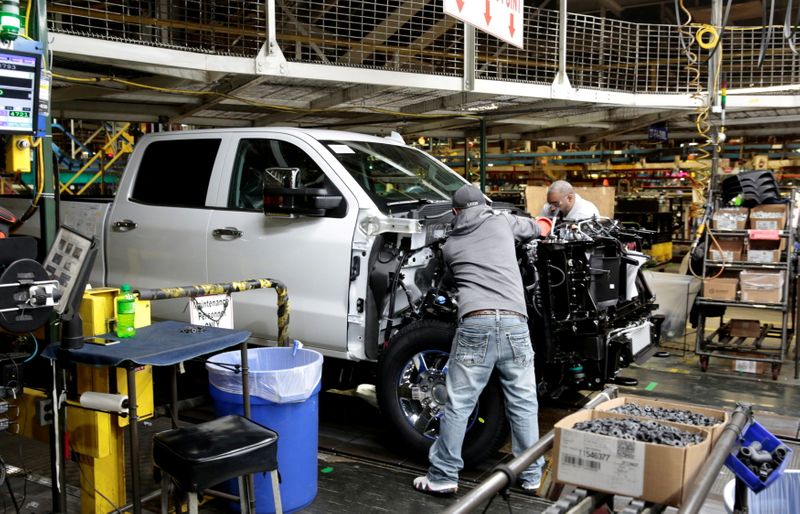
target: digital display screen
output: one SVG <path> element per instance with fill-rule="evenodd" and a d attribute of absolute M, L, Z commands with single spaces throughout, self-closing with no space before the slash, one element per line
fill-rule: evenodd
<path fill-rule="evenodd" d="M 33 133 L 36 128 L 36 115 L 34 107 L 37 101 L 39 74 L 39 67 L 38 56 L 34 54 L 27 54 L 5 50 L 0 50 L 0 133 Z"/>

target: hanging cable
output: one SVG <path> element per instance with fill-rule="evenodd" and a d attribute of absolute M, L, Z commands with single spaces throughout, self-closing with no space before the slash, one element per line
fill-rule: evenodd
<path fill-rule="evenodd" d="M 44 184 L 44 157 L 42 139 L 38 138 L 32 142 L 32 147 L 36 148 L 37 153 L 36 166 L 36 183 L 37 187 L 30 205 L 23 215 L 18 218 L 16 222 L 9 227 L 9 231 L 13 233 L 37 211 L 40 200 L 43 194 Z"/>
<path fill-rule="evenodd" d="M 761 68 L 772 36 L 773 28 L 773 23 L 775 8 L 775 0 L 770 0 L 769 15 L 767 15 L 767 8 L 766 4 L 763 4 L 762 13 L 762 38 L 756 67 Z"/>

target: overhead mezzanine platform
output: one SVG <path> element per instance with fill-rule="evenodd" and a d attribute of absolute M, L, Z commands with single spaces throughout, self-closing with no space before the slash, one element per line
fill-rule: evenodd
<path fill-rule="evenodd" d="M 48 4 L 53 50 L 60 73 L 59 60 L 82 62 L 85 77 L 103 75 L 103 65 L 162 76 L 160 81 L 147 81 L 150 91 L 116 81 L 69 87 L 57 73 L 53 112 L 63 117 L 124 115 L 133 121 L 166 120 L 196 125 L 241 126 L 288 123 L 347 127 L 383 126 L 389 115 L 414 121 L 414 130 L 448 131 L 476 125 L 475 116 L 504 115 L 490 130 L 490 135 L 556 135 L 561 127 L 570 126 L 577 135 L 591 134 L 594 139 L 680 117 L 707 104 L 708 86 L 705 70 L 710 51 L 699 49 L 695 34 L 704 27 L 637 23 L 531 7 L 525 7 L 525 50 L 517 49 L 443 14 L 440 3 L 427 0 L 400 2 L 297 2 L 274 0 L 235 7 L 188 1 L 176 6 L 164 1 L 137 8 L 120 1 L 90 3 L 60 0 Z M 716 55 L 728 85 L 728 121 L 737 120 L 738 112 L 771 109 L 789 110 L 781 116 L 800 115 L 800 62 L 779 29 L 765 33 L 739 28 L 726 30 Z M 157 97 L 166 109 L 133 108 L 131 102 Z M 76 87 L 99 89 L 105 89 L 99 99 L 77 91 Z M 763 42 L 767 41 L 762 68 L 755 67 Z"/>

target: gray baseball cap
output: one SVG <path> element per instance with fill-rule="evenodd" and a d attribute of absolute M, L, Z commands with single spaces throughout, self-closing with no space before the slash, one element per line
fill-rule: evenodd
<path fill-rule="evenodd" d="M 452 204 L 454 208 L 464 209 L 476 206 L 481 206 L 486 205 L 486 199 L 482 192 L 474 186 L 470 185 L 464 185 L 455 192 L 453 196 L 453 200 Z"/>

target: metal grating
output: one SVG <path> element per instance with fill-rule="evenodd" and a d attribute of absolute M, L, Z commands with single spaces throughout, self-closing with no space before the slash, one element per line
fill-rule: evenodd
<path fill-rule="evenodd" d="M 567 70 L 571 83 L 574 87 L 638 93 L 677 94 L 695 91 L 690 83 L 690 75 L 687 69 L 688 60 L 680 45 L 680 34 L 676 26 L 634 23 L 570 13 L 568 17 Z"/>
<path fill-rule="evenodd" d="M 52 0 L 47 3 L 49 30 L 62 33 L 198 52 L 232 56 L 255 57 L 266 38 L 266 16 L 263 2 L 240 0 L 221 2 L 198 0 L 175 0 L 160 2 L 141 0 L 98 1 L 94 0 Z"/>
<path fill-rule="evenodd" d="M 723 38 L 723 64 L 722 69 L 729 88 L 744 88 L 782 86 L 800 83 L 800 57 L 792 52 L 783 35 L 782 27 L 775 27 L 770 38 L 762 65 L 758 67 L 758 61 L 761 42 L 764 35 L 761 30 L 734 30 L 726 31 Z"/>
<path fill-rule="evenodd" d="M 287 59 L 292 61 L 451 76 L 463 75 L 463 23 L 442 13 L 441 1 L 431 0 L 277 0 L 276 38 Z M 201 0 L 148 1 L 142 0 L 51 0 L 47 4 L 50 29 L 56 32 L 220 55 L 255 57 L 267 37 L 266 2 Z M 687 65 L 688 59 L 681 43 L 681 29 L 673 25 L 641 24 L 578 14 L 568 14 L 567 73 L 573 87 L 621 92 L 663 94 L 692 94 L 698 90 L 698 81 Z M 476 78 L 548 85 L 555 80 L 558 67 L 558 11 L 525 6 L 525 50 L 518 49 L 480 31 L 476 32 Z M 763 66 L 757 66 L 762 30 L 744 30 L 740 27 L 726 30 L 723 40 L 723 70 L 729 89 L 800 84 L 800 58 L 792 52 L 779 27 L 774 28 Z M 699 66 L 703 88 L 707 87 L 707 51 L 701 51 Z M 693 28 L 686 28 L 685 42 L 698 51 Z"/>
<path fill-rule="evenodd" d="M 461 75 L 463 67 L 462 55 L 463 27 L 456 20 L 443 14 L 440 2 L 431 0 L 345 1 L 287 1 L 278 3 L 277 25 L 278 29 L 277 38 L 286 58 L 292 61 L 332 64 L 431 74 Z"/>
<path fill-rule="evenodd" d="M 519 49 L 481 31 L 476 31 L 476 78 L 542 84 L 551 84 L 555 78 L 558 70 L 558 12 L 525 6 L 524 33 L 524 50 Z"/>

